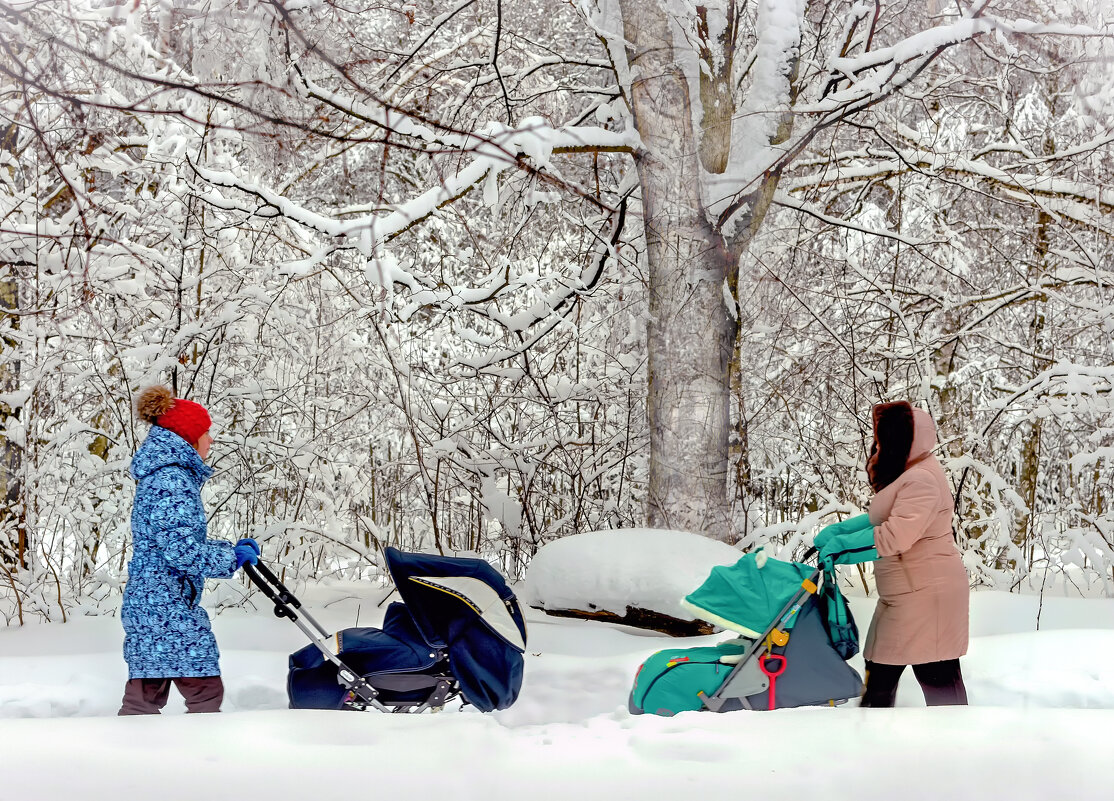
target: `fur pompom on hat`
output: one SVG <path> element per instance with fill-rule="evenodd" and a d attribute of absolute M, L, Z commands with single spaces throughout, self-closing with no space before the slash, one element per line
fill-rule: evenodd
<path fill-rule="evenodd" d="M 138 415 L 141 419 L 176 433 L 192 446 L 196 446 L 200 439 L 211 426 L 211 418 L 205 408 L 196 402 L 174 397 L 168 387 L 157 385 L 144 389 L 138 397 L 136 406 Z"/>

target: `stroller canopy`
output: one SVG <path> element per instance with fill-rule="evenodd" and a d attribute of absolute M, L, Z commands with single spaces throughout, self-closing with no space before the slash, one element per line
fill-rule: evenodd
<path fill-rule="evenodd" d="M 384 551 L 389 571 L 421 637 L 431 646 L 448 651 L 451 669 L 466 699 L 482 711 L 505 708 L 515 701 L 521 685 L 526 636 L 525 621 L 514 595 L 500 574 L 483 560 L 408 553 L 389 547 Z"/>
<path fill-rule="evenodd" d="M 760 550 L 745 555 L 733 565 L 715 567 L 706 581 L 683 600 L 682 605 L 700 619 L 750 638 L 759 638 L 777 615 L 801 588 L 803 581 L 811 576 L 814 570 L 806 564 L 783 561 L 768 557 Z"/>

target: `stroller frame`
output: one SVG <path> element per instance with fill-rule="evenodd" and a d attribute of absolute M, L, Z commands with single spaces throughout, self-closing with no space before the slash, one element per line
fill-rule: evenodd
<path fill-rule="evenodd" d="M 243 566 L 247 576 L 273 603 L 276 617 L 289 619 L 296 624 L 327 660 L 337 668 L 337 680 L 347 692 L 343 702 L 344 708 L 359 711 L 370 708 L 389 713 L 420 713 L 427 710 L 440 711 L 448 701 L 460 696 L 459 682 L 452 676 L 429 677 L 434 684 L 422 683 L 417 686 L 433 686 L 430 695 L 422 703 L 404 702 L 386 704 L 379 700 L 379 690 L 342 660 L 327 644 L 332 637 L 303 607 L 299 600 L 267 566 L 260 562 L 256 564 L 247 563 Z M 400 676 L 383 676 L 387 682 L 406 684 L 405 678 Z M 439 662 L 445 655 L 438 649 L 436 653 Z"/>
<path fill-rule="evenodd" d="M 759 660 L 762 651 L 770 655 L 783 655 L 793 633 L 787 630 L 809 599 L 819 593 L 822 571 L 819 564 L 809 577 L 801 582 L 800 587 L 761 634 L 747 649 L 715 692 L 709 695 L 700 692 L 699 696 L 706 708 L 714 712 L 724 712 L 738 707 L 728 707 L 729 702 L 736 701 L 746 710 L 754 710 L 749 698 L 770 690 L 770 680 L 760 667 Z M 809 548 L 802 560 L 807 560 L 817 553 L 815 548 Z"/>

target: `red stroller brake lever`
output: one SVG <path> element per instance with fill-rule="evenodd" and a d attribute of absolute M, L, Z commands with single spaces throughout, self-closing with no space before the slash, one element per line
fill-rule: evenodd
<path fill-rule="evenodd" d="M 787 666 L 787 661 L 785 655 L 764 653 L 759 657 L 759 665 L 761 672 L 769 678 L 769 688 L 768 692 L 769 702 L 768 709 L 772 710 L 776 708 L 776 683 L 777 679 L 785 670 Z M 766 664 L 771 661 L 775 661 L 776 667 L 772 669 Z"/>

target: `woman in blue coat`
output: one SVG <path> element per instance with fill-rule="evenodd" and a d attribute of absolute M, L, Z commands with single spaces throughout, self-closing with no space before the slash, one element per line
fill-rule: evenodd
<path fill-rule="evenodd" d="M 206 578 L 228 578 L 246 562 L 256 563 L 260 550 L 254 539 L 241 539 L 237 545 L 207 538 L 207 522 L 199 491 L 213 471 L 204 463 L 212 443 L 210 414 L 198 403 L 174 397 L 165 386 L 145 388 L 137 402 L 138 416 L 153 426 L 132 461 L 130 472 L 138 484 L 131 519 L 133 553 L 120 616 L 125 630 L 124 656 L 130 670 L 120 714 L 158 714 L 166 703 L 172 681 L 184 697 L 188 712 L 218 712 L 224 693 L 218 662 L 219 653 L 206 611 L 199 605 Z"/>

